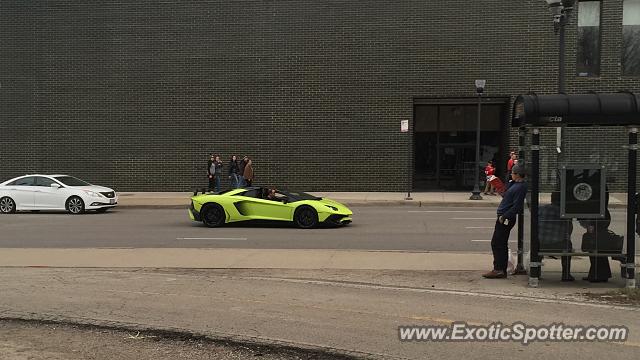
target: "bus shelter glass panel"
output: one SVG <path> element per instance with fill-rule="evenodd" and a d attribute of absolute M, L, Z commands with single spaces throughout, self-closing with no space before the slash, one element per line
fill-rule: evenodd
<path fill-rule="evenodd" d="M 618 265 L 625 265 L 621 255 L 626 254 L 627 219 L 626 218 L 627 150 L 624 146 L 627 140 L 627 130 L 623 127 L 572 127 L 565 130 L 562 148 L 558 147 L 559 137 L 555 128 L 542 128 L 540 138 L 541 146 L 539 151 L 540 167 L 538 174 L 540 183 L 538 231 L 539 251 L 545 262 L 556 261 L 549 258 L 554 255 L 559 261 L 562 254 L 573 254 L 572 262 L 587 265 L 579 268 L 589 268 L 591 260 L 596 257 L 608 258 L 612 272 L 617 272 Z M 531 246 L 530 207 L 525 205 L 525 232 L 523 248 L 523 263 L 525 270 L 529 268 Z M 585 141 L 585 138 L 603 138 L 620 140 L 603 142 Z M 526 151 L 526 168 L 531 169 L 531 150 Z M 635 234 L 628 234 L 638 244 Z M 636 259 L 638 259 L 638 245 L 636 245 Z M 530 205 L 530 193 L 526 204 Z M 530 145 L 529 137 L 526 145 Z"/>

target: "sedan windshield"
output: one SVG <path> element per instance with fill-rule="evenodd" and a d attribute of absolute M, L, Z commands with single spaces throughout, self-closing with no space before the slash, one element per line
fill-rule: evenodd
<path fill-rule="evenodd" d="M 67 186 L 90 186 L 92 185 L 84 181 L 71 176 L 58 176 L 60 177 L 55 177 L 53 178 Z"/>

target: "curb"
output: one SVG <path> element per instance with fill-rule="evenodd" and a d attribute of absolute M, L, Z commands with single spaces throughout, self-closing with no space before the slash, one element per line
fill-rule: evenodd
<path fill-rule="evenodd" d="M 435 206 L 458 207 L 467 207 L 478 208 L 497 207 L 499 203 L 495 202 L 472 201 L 464 202 L 442 202 L 407 200 L 380 200 L 368 201 L 352 200 L 354 201 L 333 199 L 347 206 L 359 207 L 390 206 L 407 206 L 420 207 Z M 190 206 L 187 204 L 119 204 L 116 208 L 147 209 L 186 209 Z M 626 209 L 628 205 L 624 204 L 609 204 L 609 209 Z"/>
<path fill-rule="evenodd" d="M 347 206 L 359 207 L 372 206 L 405 206 L 412 207 L 435 206 L 467 207 L 496 207 L 499 203 L 468 202 L 427 202 L 411 200 L 377 201 L 343 201 L 333 199 Z M 186 209 L 190 206 L 187 204 L 120 204 L 115 208 L 126 208 L 149 209 L 159 208 L 172 209 Z"/>
<path fill-rule="evenodd" d="M 147 204 L 128 204 L 126 205 L 120 204 L 113 210 L 123 209 L 121 208 L 132 209 L 182 209 L 186 210 L 189 208 L 188 204 Z"/>

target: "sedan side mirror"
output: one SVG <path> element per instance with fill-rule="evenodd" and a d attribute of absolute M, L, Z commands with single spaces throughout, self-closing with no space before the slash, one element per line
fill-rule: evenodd
<path fill-rule="evenodd" d="M 56 183 L 52 183 L 51 182 L 50 187 L 57 189 L 61 188 L 62 187 L 58 184 Z"/>

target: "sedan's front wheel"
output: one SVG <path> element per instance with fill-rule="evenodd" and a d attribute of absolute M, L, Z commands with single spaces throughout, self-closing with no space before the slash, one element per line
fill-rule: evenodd
<path fill-rule="evenodd" d="M 73 196 L 68 199 L 66 204 L 66 208 L 68 212 L 75 215 L 84 213 L 85 207 L 83 200 L 79 197 L 77 196 Z"/>
<path fill-rule="evenodd" d="M 0 213 L 6 214 L 15 213 L 16 209 L 16 207 L 15 203 L 12 198 L 6 197 L 4 197 L 0 199 Z"/>

